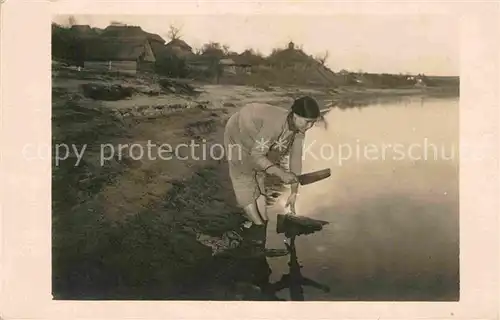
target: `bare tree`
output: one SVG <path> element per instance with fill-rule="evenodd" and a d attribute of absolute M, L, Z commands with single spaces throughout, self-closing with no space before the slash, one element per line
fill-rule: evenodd
<path fill-rule="evenodd" d="M 201 55 L 203 51 L 202 52 L 202 48 L 196 47 L 194 48 L 193 49 L 194 53 L 197 55 Z"/>
<path fill-rule="evenodd" d="M 223 55 L 224 57 L 224 51 L 220 43 L 211 41 L 212 42 L 207 43 L 203 45 L 201 50 L 203 55 L 221 58 Z"/>
<path fill-rule="evenodd" d="M 316 56 L 316 60 L 322 65 L 324 65 L 326 62 L 329 56 L 329 52 L 328 50 L 323 53 Z"/>
<path fill-rule="evenodd" d="M 222 46 L 222 50 L 225 56 L 229 55 L 230 51 L 230 49 L 229 45 L 226 44 Z"/>
<path fill-rule="evenodd" d="M 280 48 L 273 48 L 271 53 L 270 56 L 273 56 L 279 53 L 280 52 L 284 50 Z"/>
<path fill-rule="evenodd" d="M 174 25 L 170 25 L 169 28 L 168 35 L 169 39 L 173 40 L 180 39 L 181 35 L 181 28 Z"/>
<path fill-rule="evenodd" d="M 68 26 L 70 27 L 76 25 L 77 25 L 77 21 L 75 17 L 72 14 L 70 17 L 69 15 L 68 22 Z"/>
<path fill-rule="evenodd" d="M 244 54 L 248 54 L 249 55 L 253 54 L 254 51 L 253 48 L 252 48 L 248 46 L 242 53 Z"/>

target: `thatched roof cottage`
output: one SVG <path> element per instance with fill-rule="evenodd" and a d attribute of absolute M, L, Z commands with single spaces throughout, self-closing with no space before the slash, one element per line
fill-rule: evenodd
<path fill-rule="evenodd" d="M 139 27 L 133 26 L 117 26 L 114 25 L 106 27 L 99 36 L 87 41 L 84 68 L 88 69 L 114 71 L 134 74 L 138 71 L 152 71 L 157 60 L 168 53 L 165 44 L 165 40 L 159 35 L 146 32 Z"/>
<path fill-rule="evenodd" d="M 252 66 L 244 56 L 236 54 L 237 55 L 231 55 L 227 57 L 220 60 L 218 65 L 222 66 L 223 72 L 229 74 L 234 74 L 243 73 L 247 74 L 251 73 L 251 66 Z"/>
<path fill-rule="evenodd" d="M 182 57 L 189 56 L 193 54 L 191 46 L 187 44 L 184 40 L 178 39 L 173 39 L 168 43 L 166 44 L 166 48 L 171 52 L 177 56 Z"/>
<path fill-rule="evenodd" d="M 268 59 L 271 65 L 276 68 L 298 68 L 300 69 L 308 67 L 315 67 L 319 65 L 319 64 L 315 59 L 308 55 L 301 49 L 295 46 L 294 42 L 290 42 L 287 48 L 274 51 Z"/>
<path fill-rule="evenodd" d="M 87 53 L 84 68 L 88 69 L 106 71 L 114 71 L 134 74 L 138 71 L 148 71 L 152 69 L 156 59 L 149 41 L 137 39 L 114 39 L 112 40 L 94 39 L 88 42 Z"/>

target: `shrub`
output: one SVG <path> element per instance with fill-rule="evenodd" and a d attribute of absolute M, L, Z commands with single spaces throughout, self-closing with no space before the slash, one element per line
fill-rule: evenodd
<path fill-rule="evenodd" d="M 179 57 L 175 55 L 169 55 L 163 57 L 158 60 L 155 65 L 155 70 L 158 74 L 169 77 L 180 78 L 186 78 L 189 72 L 185 59 Z"/>

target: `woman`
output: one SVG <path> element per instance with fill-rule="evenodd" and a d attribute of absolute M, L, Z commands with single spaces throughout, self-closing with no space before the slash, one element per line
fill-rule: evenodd
<path fill-rule="evenodd" d="M 302 149 L 305 132 L 311 128 L 316 121 L 322 119 L 319 106 L 315 99 L 305 96 L 294 101 L 290 110 L 274 106 L 269 104 L 255 103 L 248 104 L 231 116 L 226 125 L 224 137 L 226 156 L 229 166 L 229 172 L 238 205 L 242 208 L 250 221 L 250 225 L 255 232 L 254 242 L 265 246 L 265 237 L 268 218 L 266 207 L 266 198 L 264 192 L 264 179 L 267 174 L 277 176 L 286 184 L 291 184 L 292 192 L 287 201 L 293 212 L 298 190 L 298 184 L 297 175 L 301 173 Z M 268 156 L 270 151 L 277 151 L 281 156 L 290 155 L 290 172 L 270 160 Z"/>

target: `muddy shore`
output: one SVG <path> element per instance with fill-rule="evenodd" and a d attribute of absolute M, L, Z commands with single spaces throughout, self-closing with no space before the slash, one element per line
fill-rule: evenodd
<path fill-rule="evenodd" d="M 167 93 L 158 83 L 149 79 L 119 78 L 91 75 L 79 75 L 53 76 L 53 144 L 87 145 L 82 161 L 75 167 L 75 157 L 69 157 L 53 167 L 53 294 L 55 299 L 165 299 L 260 300 L 273 298 L 259 292 L 252 284 L 267 271 L 261 259 L 253 266 L 246 261 L 214 257 L 214 252 L 235 246 L 224 235 L 231 231 L 238 232 L 241 221 L 240 210 L 236 206 L 224 160 L 186 156 L 186 160 L 135 158 L 127 148 L 125 153 L 115 153 L 102 163 L 102 146 L 162 144 L 177 145 L 193 141 L 210 146 L 221 142 L 225 120 L 240 107 L 249 102 L 267 102 L 286 107 L 297 96 L 307 94 L 317 97 L 326 107 L 361 107 L 377 99 L 391 99 L 411 95 L 455 95 L 459 88 L 367 89 L 353 88 L 297 88 L 197 85 L 195 93 L 185 94 L 174 88 Z M 113 101 L 94 100 L 85 96 L 80 85 L 90 82 L 107 86 L 111 83 L 134 88 L 135 94 L 130 98 Z M 241 267 L 253 269 L 241 278 Z"/>

